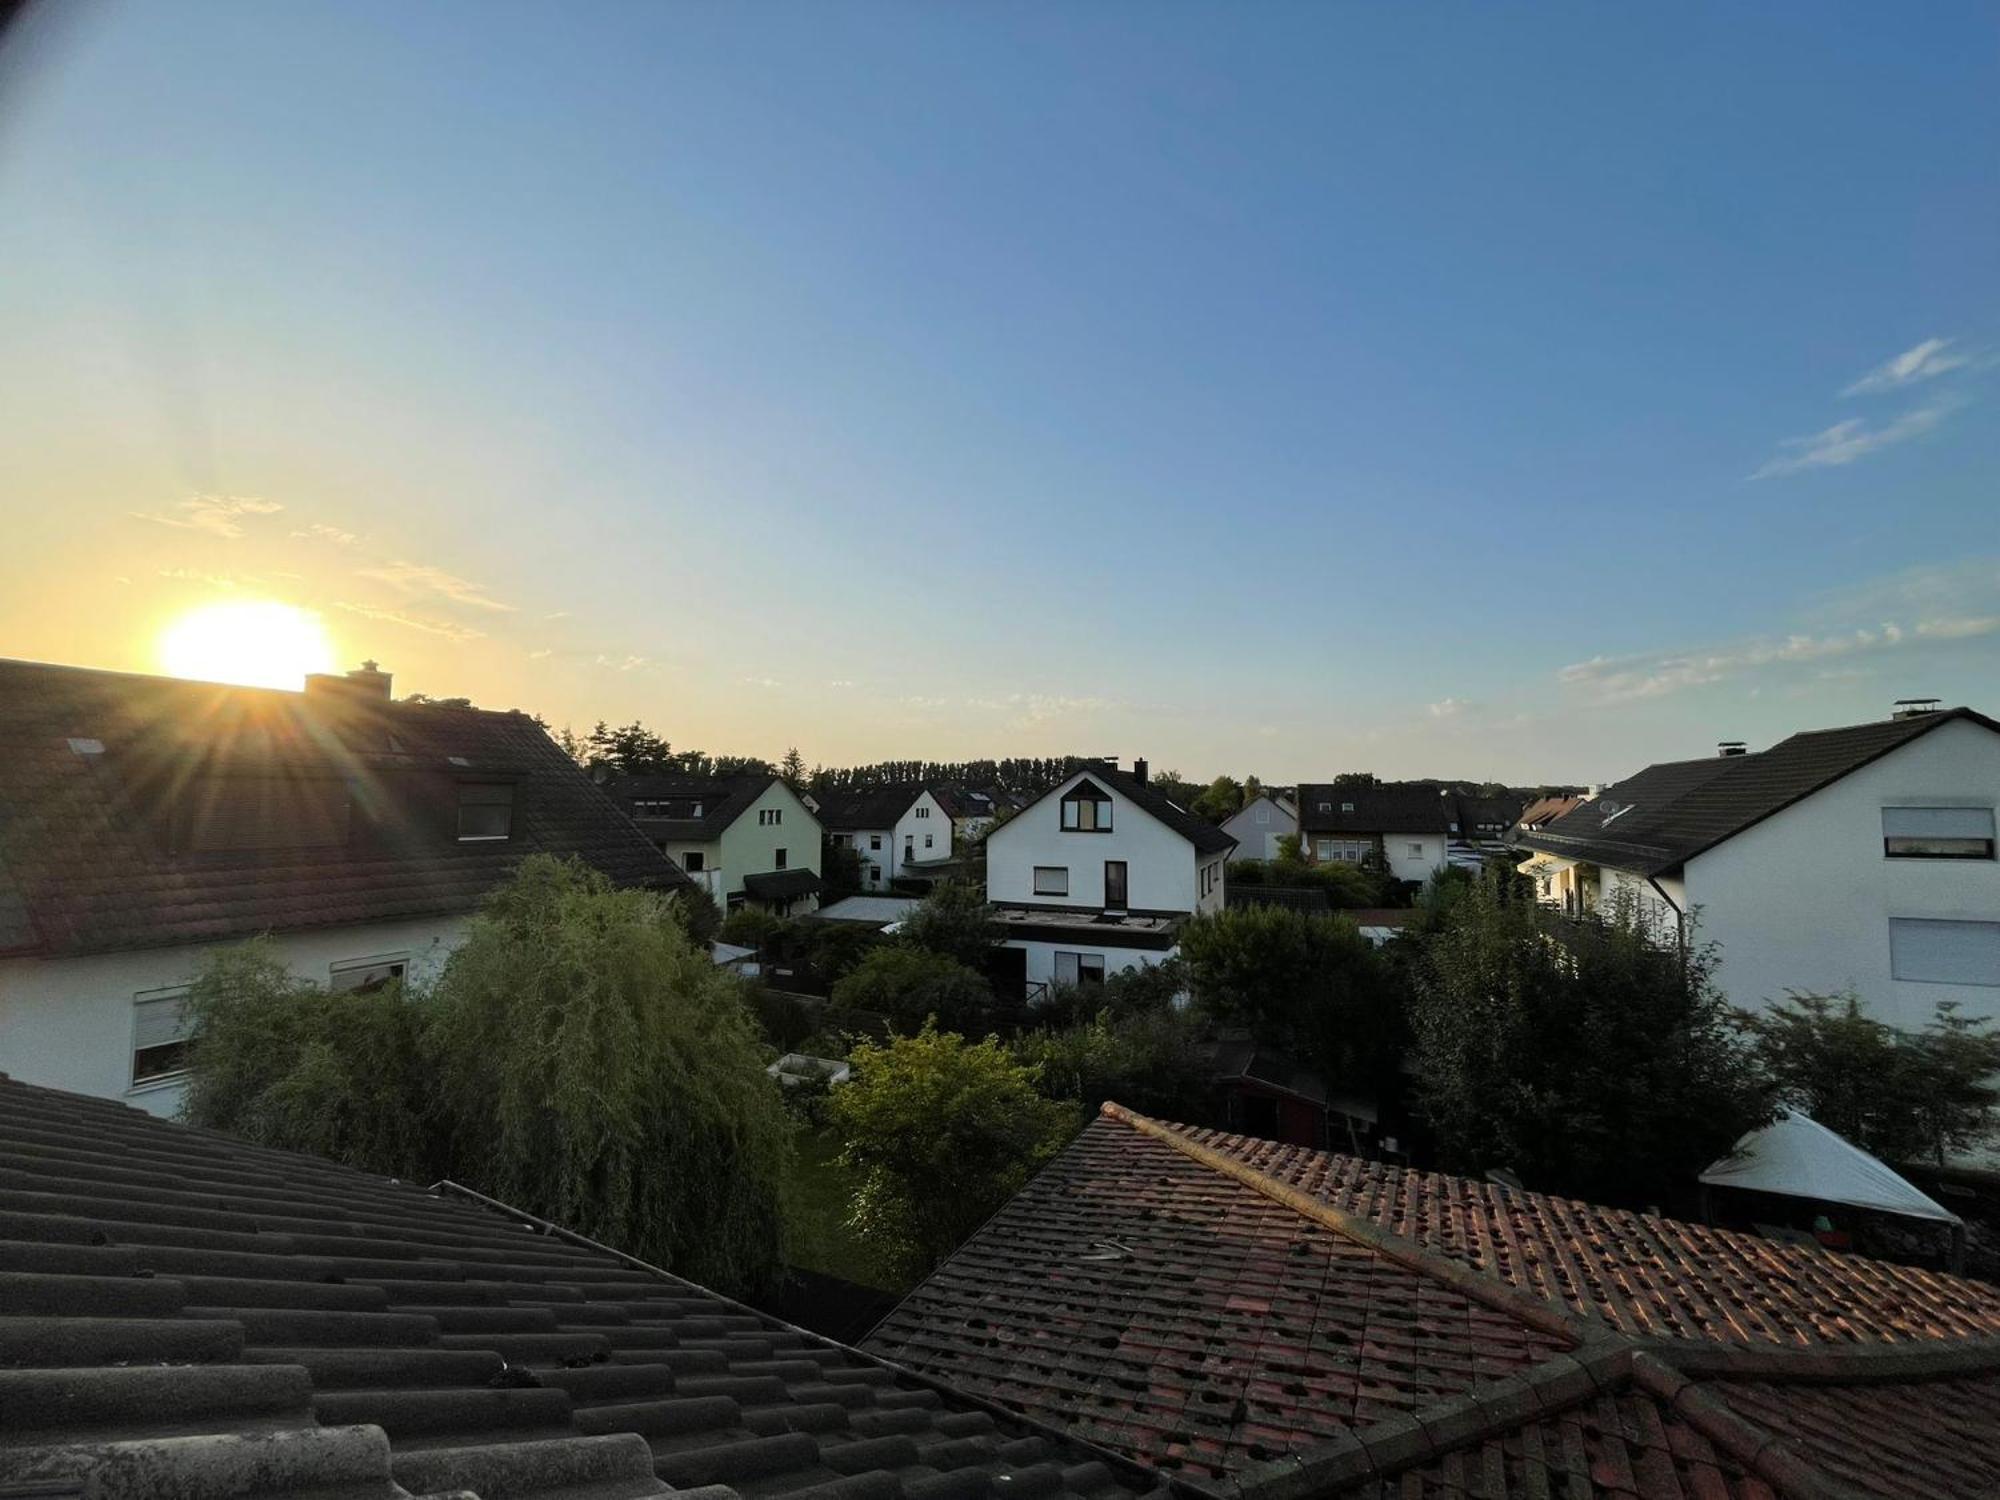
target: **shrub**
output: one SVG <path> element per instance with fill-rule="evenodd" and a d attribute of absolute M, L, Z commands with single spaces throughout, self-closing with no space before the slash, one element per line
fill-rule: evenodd
<path fill-rule="evenodd" d="M 1145 1114 L 1200 1124 L 1210 1118 L 1210 1068 L 1201 1046 L 1201 1028 L 1192 1018 L 1173 1010 L 1162 1009 L 1120 1016 L 1107 1010 L 1079 1024 L 1023 1033 L 1010 1046 L 1016 1059 L 1036 1070 L 1039 1090 L 1048 1098 L 1080 1105 L 1086 1117 L 1093 1114 L 1110 1099 Z"/>
<path fill-rule="evenodd" d="M 871 1012 L 887 1019 L 897 1029 L 913 1033 L 933 1017 L 949 1028 L 983 1032 L 994 1012 L 994 994 L 987 978 L 949 957 L 903 945 L 877 947 L 832 987 L 833 1010 Z M 831 1024 L 840 1024 L 837 1014 Z"/>
<path fill-rule="evenodd" d="M 979 887 L 970 881 L 954 879 L 943 881 L 902 919 L 897 937 L 904 944 L 952 959 L 968 968 L 982 972 L 999 940 L 992 922 L 992 911 Z"/>
<path fill-rule="evenodd" d="M 849 1224 L 886 1260 L 919 1275 L 938 1263 L 999 1208 L 1067 1139 L 1077 1124 L 1077 1110 L 1045 1100 L 1036 1090 L 1036 1071 L 1019 1063 L 993 1038 L 975 1044 L 927 1023 L 917 1034 L 859 1046 L 852 1055 L 853 1079 L 830 1097 L 829 1114 L 843 1144 L 841 1162 L 861 1176 Z"/>

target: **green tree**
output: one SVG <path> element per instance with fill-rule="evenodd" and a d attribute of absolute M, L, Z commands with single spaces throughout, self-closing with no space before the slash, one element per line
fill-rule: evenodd
<path fill-rule="evenodd" d="M 699 946 L 707 944 L 718 937 L 723 917 L 712 895 L 702 886 L 690 886 L 677 893 L 673 899 L 673 911 L 690 940 Z"/>
<path fill-rule="evenodd" d="M 1538 1189 L 1614 1203 L 1667 1202 L 1684 1193 L 1701 1167 L 1725 1153 L 1740 1134 L 1769 1118 L 1759 1068 L 1736 1036 L 1730 1008 L 1712 983 L 1713 951 L 1702 947 L 1685 954 L 1655 945 L 1636 906 L 1623 898 L 1587 921 L 1568 920 L 1528 898 L 1513 883 L 1482 877 L 1455 899 L 1416 967 L 1412 1015 L 1418 1088 L 1448 1166 L 1466 1172 L 1508 1166 Z"/>
<path fill-rule="evenodd" d="M 829 836 L 822 841 L 821 860 L 821 875 L 823 886 L 822 905 L 846 896 L 857 894 L 862 890 L 862 854 L 851 844 L 837 843 Z"/>
<path fill-rule="evenodd" d="M 676 769 L 670 743 L 637 721 L 614 730 L 600 720 L 585 739 L 588 750 L 588 764 L 607 766 L 622 775 L 641 775 L 664 774 Z"/>
<path fill-rule="evenodd" d="M 1955 1002 L 1940 1002 L 1928 1028 L 1917 1033 L 1899 1030 L 1868 1016 L 1859 996 L 1850 991 L 1835 995 L 1795 993 L 1761 1013 L 1745 1018 L 1759 1057 L 1783 1100 L 1865 1150 L 1893 1161 L 1928 1159 L 1941 1165 L 1949 1155 L 1968 1152 L 1992 1137 L 2000 1094 L 1989 1082 L 2000 1070 L 2000 1036 L 1993 1035 L 1990 1021 L 1959 1016 Z"/>
<path fill-rule="evenodd" d="M 1076 1108 L 1051 1102 L 1036 1091 L 1037 1071 L 1018 1062 L 994 1039 L 973 1043 L 927 1024 L 915 1035 L 892 1038 L 883 1046 L 865 1042 L 852 1053 L 853 1081 L 834 1092 L 828 1108 L 833 1128 L 843 1142 L 841 1163 L 861 1176 L 849 1223 L 883 1258 L 919 1276 L 937 1264 L 1001 1206 L 1072 1134 L 1078 1122 Z"/>
<path fill-rule="evenodd" d="M 1359 771 L 1337 773 L 1330 785 L 1338 789 L 1365 789 L 1377 787 L 1382 784 L 1378 776 L 1371 772 Z"/>
<path fill-rule="evenodd" d="M 981 973 L 1000 941 L 993 924 L 993 912 L 980 887 L 969 880 L 954 879 L 942 881 L 903 917 L 897 936 L 905 944 L 947 957 Z"/>
<path fill-rule="evenodd" d="M 1196 797 L 1189 810 L 1212 823 L 1222 823 L 1241 809 L 1244 798 L 1244 790 L 1241 784 L 1227 775 L 1219 775 Z"/>
<path fill-rule="evenodd" d="M 1259 1040 L 1288 1051 L 1327 1080 L 1366 1087 L 1378 1080 L 1401 1033 L 1402 994 L 1392 972 L 1350 919 L 1336 915 L 1310 915 L 1282 907 L 1253 905 L 1195 918 L 1182 930 L 1181 947 L 1195 1002 L 1202 1012 L 1221 1022 L 1247 1027 Z"/>
<path fill-rule="evenodd" d="M 228 949 L 210 959 L 190 991 L 198 1027 L 187 1113 L 193 1122 L 420 1182 L 444 1175 L 710 1285 L 752 1292 L 780 1270 L 779 1198 L 790 1134 L 738 982 L 718 971 L 690 941 L 665 897 L 617 889 L 590 867 L 537 854 L 489 898 L 432 994 L 332 993 L 289 974 L 269 944 Z"/>
<path fill-rule="evenodd" d="M 1164 1008 L 1119 1014 L 1107 1009 L 1077 1024 L 1025 1032 L 1010 1044 L 1014 1057 L 1037 1071 L 1040 1091 L 1049 1098 L 1078 1104 L 1088 1117 L 1109 1099 L 1158 1118 L 1199 1123 L 1210 1117 L 1211 1069 L 1203 1049 L 1201 1024 L 1184 1012 Z"/>
<path fill-rule="evenodd" d="M 874 949 L 831 987 L 833 1012 L 856 1011 L 880 1014 L 898 1031 L 915 1032 L 933 1018 L 950 1028 L 982 1032 L 993 1020 L 994 994 L 985 977 L 949 956 L 898 943 Z"/>
<path fill-rule="evenodd" d="M 221 1129 L 265 1145 L 304 1151 L 360 1168 L 425 1182 L 443 1174 L 448 1155 L 431 1100 L 432 1079 L 424 1061 L 423 1035 L 430 1013 L 421 996 L 406 998 L 399 983 L 368 991 L 333 992 L 289 972 L 275 943 L 261 939 L 217 951 L 203 966 L 190 988 L 188 1008 L 195 1025 L 190 1082 L 183 1113 L 192 1124 Z"/>
<path fill-rule="evenodd" d="M 788 785 L 796 791 L 802 789 L 806 783 L 807 773 L 803 758 L 796 746 L 788 747 L 779 765 L 778 773 Z"/>

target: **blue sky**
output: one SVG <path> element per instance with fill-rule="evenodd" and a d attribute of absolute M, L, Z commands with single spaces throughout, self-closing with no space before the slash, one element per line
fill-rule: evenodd
<path fill-rule="evenodd" d="M 344 657 L 378 656 L 404 686 L 583 722 L 641 716 L 686 745 L 824 760 L 1076 751 L 1142 754 L 1190 775 L 1377 773 L 1607 779 L 1652 760 L 1878 714 L 1909 693 L 2000 708 L 2000 24 L 1985 6 L 1558 6 L 122 4 L 106 0 L 38 20 L 0 63 L 0 487 L 0 653 L 146 668 L 161 622 L 217 596 L 276 597 L 320 613 Z"/>

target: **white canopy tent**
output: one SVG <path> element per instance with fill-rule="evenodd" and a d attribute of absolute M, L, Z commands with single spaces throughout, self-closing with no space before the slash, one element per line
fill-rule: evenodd
<path fill-rule="evenodd" d="M 1785 1110 L 1773 1122 L 1740 1138 L 1730 1155 L 1710 1165 L 1698 1178 L 1703 1187 L 1725 1187 L 1839 1204 L 1933 1222 L 1952 1230 L 1955 1260 L 1964 1222 L 1879 1160 L 1802 1113 Z"/>

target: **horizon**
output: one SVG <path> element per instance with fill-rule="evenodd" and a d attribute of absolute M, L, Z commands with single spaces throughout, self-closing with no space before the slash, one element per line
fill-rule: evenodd
<path fill-rule="evenodd" d="M 555 727 L 642 721 L 677 747 L 837 766 L 1115 751 L 1188 777 L 1612 783 L 1648 764 L 1886 716 L 1898 697 L 2000 707 L 1999 205 L 1990 67 L 2000 22 L 1975 8 L 1607 11 L 1248 12 L 1194 4 L 1036 11 L 886 6 L 537 10 L 383 3 L 252 9 L 39 4 L 0 45 L 0 474 L 0 655 L 123 671 L 287 673 L 380 661 L 399 689 L 540 714 Z"/>

